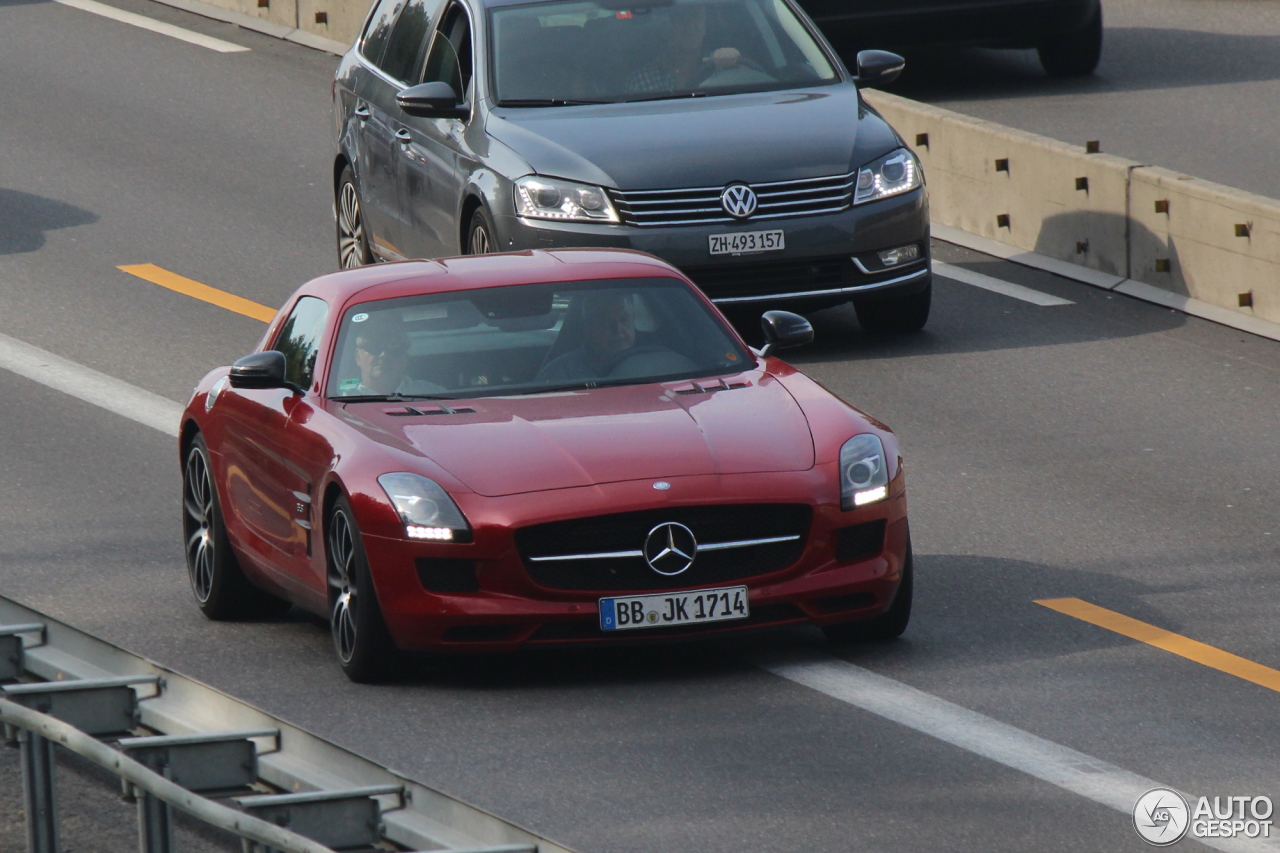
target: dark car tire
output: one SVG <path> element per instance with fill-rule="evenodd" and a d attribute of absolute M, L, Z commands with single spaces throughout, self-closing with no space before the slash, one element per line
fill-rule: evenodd
<path fill-rule="evenodd" d="M 232 549 L 226 531 L 206 444 L 200 435 L 196 435 L 189 445 L 183 466 L 183 518 L 184 542 L 189 578 L 198 607 L 209 619 L 222 621 L 270 617 L 281 614 L 290 608 L 290 603 L 256 587 L 245 576 Z"/>
<path fill-rule="evenodd" d="M 375 592 L 363 543 L 350 503 L 345 497 L 340 497 L 331 510 L 326 525 L 326 550 L 330 591 L 330 628 L 339 665 L 350 680 L 360 683 L 374 683 L 385 679 L 394 671 L 398 652 L 386 626 Z"/>
<path fill-rule="evenodd" d="M 496 235 L 491 217 L 483 207 L 479 207 L 472 213 L 467 230 L 467 239 L 464 249 L 467 255 L 487 254 L 497 251 Z"/>
<path fill-rule="evenodd" d="M 339 268 L 348 269 L 367 265 L 373 262 L 368 233 L 363 216 L 363 212 L 352 169 L 348 164 L 340 175 L 335 201 L 336 205 L 336 234 Z"/>
<path fill-rule="evenodd" d="M 871 298 L 853 301 L 858 320 L 863 329 L 872 334 L 906 334 L 920 331 L 927 322 L 931 310 L 932 280 L 922 290 L 906 296 Z"/>
<path fill-rule="evenodd" d="M 1095 71 L 1100 60 L 1103 42 L 1103 26 L 1101 5 L 1084 28 L 1075 32 L 1059 35 L 1041 44 L 1037 49 L 1041 63 L 1050 76 L 1063 78 L 1087 76 Z"/>
<path fill-rule="evenodd" d="M 857 641 L 866 642 L 880 642 L 894 640 L 904 633 L 910 620 L 913 598 L 913 559 L 911 547 L 909 542 L 901 579 L 892 604 L 883 614 L 867 619 L 826 626 L 821 629 L 828 639 L 835 642 Z"/>

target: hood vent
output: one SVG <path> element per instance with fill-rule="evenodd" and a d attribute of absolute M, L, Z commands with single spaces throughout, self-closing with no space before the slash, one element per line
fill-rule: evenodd
<path fill-rule="evenodd" d="M 384 414 L 395 417 L 424 416 L 466 414 L 476 413 L 473 408 L 452 408 L 443 404 L 438 404 L 433 408 L 420 409 L 407 405 L 401 408 L 383 410 Z"/>
<path fill-rule="evenodd" d="M 704 385 L 697 383 L 691 383 L 689 387 L 678 389 L 674 392 L 681 396 L 705 394 L 738 389 L 748 387 L 748 383 L 737 383 L 729 384 L 723 378 L 717 383 L 708 385 Z"/>

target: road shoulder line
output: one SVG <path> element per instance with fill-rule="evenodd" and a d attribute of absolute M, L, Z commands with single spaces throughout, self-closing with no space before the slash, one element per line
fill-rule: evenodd
<path fill-rule="evenodd" d="M 174 437 L 178 436 L 183 406 L 173 401 L 14 338 L 0 334 L 0 367 L 50 388 L 64 393 Z"/>
<path fill-rule="evenodd" d="M 1072 301 L 1037 290 L 1010 282 L 956 265 L 935 260 L 931 262 L 932 271 L 936 274 L 972 286 L 1000 294 L 1043 307 L 1074 305 Z"/>
<path fill-rule="evenodd" d="M 349 48 L 347 44 L 305 31 L 206 3 L 195 0 L 154 0 L 157 2 L 204 17 L 236 25 L 236 26 L 338 56 L 344 55 Z"/>
<path fill-rule="evenodd" d="M 60 4 L 101 16 L 112 20 L 176 39 L 222 53 L 234 53 L 249 52 L 250 48 L 120 9 L 116 7 L 90 0 L 55 0 Z"/>

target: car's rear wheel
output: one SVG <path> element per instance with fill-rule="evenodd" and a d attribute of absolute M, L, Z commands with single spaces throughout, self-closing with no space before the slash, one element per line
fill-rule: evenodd
<path fill-rule="evenodd" d="M 1103 40 L 1103 26 L 1101 5 L 1085 27 L 1075 32 L 1058 35 L 1042 43 L 1038 48 L 1038 54 L 1045 71 L 1052 77 L 1077 77 L 1090 75 L 1095 71 L 1101 56 Z"/>
<path fill-rule="evenodd" d="M 374 589 L 361 536 L 349 503 L 344 496 L 335 502 L 327 523 L 327 549 L 331 606 L 330 617 L 331 633 L 339 663 L 347 677 L 356 682 L 373 682 L 385 678 L 393 669 L 396 649 L 384 622 Z"/>
<path fill-rule="evenodd" d="M 913 557 L 909 541 L 902 571 L 902 576 L 892 604 L 884 613 L 869 619 L 826 626 L 821 629 L 831 641 L 865 641 L 869 642 L 893 640 L 904 633 L 910 620 L 913 598 Z"/>
<path fill-rule="evenodd" d="M 468 229 L 468 234 L 466 246 L 466 253 L 470 255 L 486 254 L 496 251 L 496 240 L 492 221 L 484 207 L 478 207 L 472 214 Z"/>
<path fill-rule="evenodd" d="M 208 618 L 216 620 L 248 619 L 276 615 L 289 609 L 290 603 L 252 585 L 244 575 L 232 550 L 227 535 L 210 465 L 208 449 L 202 437 L 197 434 L 190 443 L 183 468 L 183 522 L 186 557 L 190 582 L 198 606 Z"/>
<path fill-rule="evenodd" d="M 359 197 L 351 167 L 347 166 L 343 170 L 339 180 L 337 198 L 337 245 L 340 265 L 343 270 L 368 265 L 372 260 Z"/>
<path fill-rule="evenodd" d="M 924 327 L 929 317 L 931 306 L 932 280 L 920 291 L 906 296 L 890 297 L 864 298 L 853 301 L 860 325 L 867 331 L 874 334 L 900 334 L 916 332 Z"/>

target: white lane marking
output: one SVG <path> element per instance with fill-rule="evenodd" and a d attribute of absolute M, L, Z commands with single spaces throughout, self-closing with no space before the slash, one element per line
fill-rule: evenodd
<path fill-rule="evenodd" d="M 140 28 L 161 34 L 222 53 L 248 52 L 249 48 L 126 11 L 92 0 L 56 0 L 56 2 Z"/>
<path fill-rule="evenodd" d="M 1130 816 L 1139 797 L 1153 788 L 1167 786 L 1081 752 L 1050 741 L 850 663 L 823 655 L 768 655 L 751 658 L 756 665 L 776 675 L 1034 777 Z M 1280 851 L 1280 837 L 1268 840 L 1196 838 L 1200 843 L 1220 851 Z M 1194 807 L 1196 797 L 1188 797 Z"/>
<path fill-rule="evenodd" d="M 966 284 L 1041 306 L 1048 307 L 1075 304 L 1071 301 L 961 267 L 938 261 L 932 261 L 932 268 L 935 273 Z"/>
<path fill-rule="evenodd" d="M 0 368 L 7 370 L 172 436 L 178 436 L 183 406 L 173 401 L 11 337 L 0 334 Z"/>

